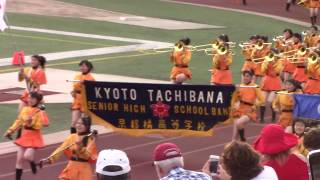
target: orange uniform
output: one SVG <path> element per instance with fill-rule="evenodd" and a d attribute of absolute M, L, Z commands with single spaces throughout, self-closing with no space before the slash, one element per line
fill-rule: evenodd
<path fill-rule="evenodd" d="M 301 83 L 305 83 L 308 79 L 308 77 L 306 73 L 306 68 L 305 61 L 308 56 L 308 53 L 307 53 L 303 56 L 299 56 L 299 55 L 296 57 L 297 59 L 296 67 L 293 73 L 293 79 Z"/>
<path fill-rule="evenodd" d="M 231 104 L 234 110 L 232 112 L 232 117 L 237 118 L 242 117 L 240 116 L 247 115 L 252 121 L 256 121 L 257 117 L 256 112 L 256 106 L 259 106 L 264 104 L 265 102 L 264 101 L 265 99 L 262 94 L 260 88 L 254 87 L 239 87 L 233 95 L 232 99 Z M 239 86 L 258 86 L 254 83 L 247 84 L 249 85 L 242 84 Z M 240 103 L 238 107 L 235 107 L 237 103 Z"/>
<path fill-rule="evenodd" d="M 293 117 L 294 99 L 294 98 L 292 95 L 295 93 L 286 94 L 289 92 L 285 91 L 282 93 L 277 94 L 277 95 L 272 104 L 273 109 L 279 110 L 280 111 L 279 124 L 280 125 L 284 128 L 285 128 L 292 125 Z"/>
<path fill-rule="evenodd" d="M 82 137 L 77 134 L 72 134 L 67 137 L 67 138 L 52 154 L 49 159 L 50 163 L 53 163 L 57 161 L 61 156 L 64 153 L 70 161 L 68 163 L 66 167 L 61 173 L 59 176 L 59 179 L 64 180 L 93 180 L 92 174 L 91 163 L 93 163 L 97 158 L 97 152 L 96 145 L 94 140 L 90 138 L 88 140 L 87 146 L 80 146 L 75 144 L 75 142 L 79 141 Z M 65 148 L 69 146 L 73 145 L 67 149 Z"/>
<path fill-rule="evenodd" d="M 227 53 L 223 55 L 218 55 L 220 54 L 213 55 L 212 62 L 213 63 L 211 79 L 211 83 L 220 84 L 232 84 L 232 74 L 229 68 L 229 67 L 232 63 L 232 56 L 231 54 L 227 52 Z"/>
<path fill-rule="evenodd" d="M 307 67 L 307 71 L 308 79 L 304 87 L 304 93 L 313 94 L 320 94 L 320 63 L 315 63 L 317 64 L 308 64 Z"/>
<path fill-rule="evenodd" d="M 172 69 L 170 79 L 175 80 L 177 75 L 182 73 L 183 74 L 189 79 L 191 79 L 192 75 L 192 73 L 189 68 L 189 64 L 191 60 L 191 55 L 192 57 L 191 51 L 186 47 L 184 47 L 184 50 L 180 51 L 175 51 L 172 53 L 170 58 L 174 65 L 174 66 Z"/>
<path fill-rule="evenodd" d="M 251 57 L 252 59 L 263 58 L 269 54 L 270 50 L 270 48 L 269 47 L 264 45 L 264 46 L 261 50 L 255 49 L 252 51 Z M 255 65 L 255 71 L 254 69 L 255 75 L 255 76 L 259 76 L 262 77 L 263 75 L 262 71 L 261 70 L 261 63 Z"/>
<path fill-rule="evenodd" d="M 250 48 L 246 48 L 242 50 L 242 53 L 245 59 L 245 61 L 242 67 L 242 72 L 245 71 L 250 71 L 255 72 L 256 66 L 257 65 L 253 62 L 252 62 L 251 58 L 251 54 L 252 54 L 253 49 L 252 47 Z"/>
<path fill-rule="evenodd" d="M 47 115 L 43 110 L 42 112 L 39 108 L 35 107 L 25 106 L 21 111 L 17 119 L 13 124 L 8 130 L 7 132 L 11 132 L 12 133 L 16 131 L 21 128 L 22 128 L 22 134 L 14 143 L 20 146 L 27 148 L 40 148 L 44 146 L 43 138 L 42 135 L 41 130 L 43 126 L 48 126 L 49 124 L 49 120 Z"/>
<path fill-rule="evenodd" d="M 30 79 L 28 83 L 29 89 L 31 91 L 40 91 L 40 86 L 47 83 L 46 75 L 44 70 L 42 68 L 38 67 L 37 69 L 29 68 L 24 69 L 24 73 L 27 74 L 28 78 Z M 28 89 L 26 89 L 23 94 L 20 98 L 23 102 L 28 103 L 28 99 L 29 95 Z M 23 81 L 24 79 L 24 77 L 20 76 L 18 78 L 19 82 Z"/>
<path fill-rule="evenodd" d="M 80 82 L 75 82 L 73 86 L 73 90 L 72 92 L 74 99 L 71 109 L 73 110 L 77 110 L 84 111 L 84 108 L 82 104 L 82 83 Z M 90 73 L 86 74 L 81 74 L 83 73 L 76 75 L 76 78 L 75 76 L 74 80 L 85 81 L 96 81 Z"/>
<path fill-rule="evenodd" d="M 288 73 L 293 74 L 293 71 L 294 73 L 296 67 L 294 63 L 290 63 L 292 62 L 286 58 L 285 58 L 283 62 L 284 68 L 283 67 L 283 72 L 284 72 Z M 297 50 L 302 46 L 301 43 L 297 43 L 297 44 L 290 45 L 287 47 L 286 48 L 284 52 L 289 52 L 284 55 L 288 56 L 290 58 L 295 55 L 294 54 L 298 51 L 294 51 L 292 50 Z"/>
<path fill-rule="evenodd" d="M 320 1 L 318 0 L 309 0 L 308 5 L 307 7 L 312 8 L 319 8 L 320 6 Z"/>
<path fill-rule="evenodd" d="M 314 35 L 308 34 L 307 34 L 304 39 L 304 43 L 308 46 L 306 47 L 315 47 L 319 41 L 320 39 L 319 35 L 313 34 Z"/>
<path fill-rule="evenodd" d="M 281 61 L 279 60 L 275 60 L 275 62 L 263 62 L 261 68 L 261 70 L 264 75 L 264 76 L 261 82 L 261 89 L 264 91 L 269 91 L 267 92 L 274 91 L 278 91 L 282 89 L 281 87 L 281 83 L 280 72 L 281 72 L 283 67 Z"/>

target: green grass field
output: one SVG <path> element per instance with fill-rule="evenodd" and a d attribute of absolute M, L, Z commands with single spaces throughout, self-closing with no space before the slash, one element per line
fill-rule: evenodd
<path fill-rule="evenodd" d="M 281 34 L 282 30 L 286 28 L 290 28 L 297 32 L 301 32 L 304 28 L 300 26 L 263 17 L 202 7 L 196 7 L 189 5 L 183 5 L 173 4 L 156 0 L 89 0 L 61 0 L 66 2 L 70 2 L 87 6 L 137 15 L 188 21 L 228 27 L 223 29 L 181 30 L 177 31 L 171 30 L 165 30 L 142 27 L 113 23 L 79 19 L 77 18 L 67 18 L 18 14 L 10 13 L 9 18 L 12 24 L 16 26 L 20 26 L 78 32 L 131 38 L 169 42 L 175 43 L 179 38 L 186 36 L 190 37 L 192 41 L 192 45 L 206 44 L 221 34 L 228 34 L 231 40 L 237 42 L 246 41 L 250 35 L 257 34 L 269 35 L 269 39 L 276 35 Z M 95 68 L 95 73 L 110 74 L 129 76 L 163 80 L 168 80 L 170 70 L 171 66 L 168 58 L 168 54 L 146 54 L 139 52 L 128 52 L 130 53 L 112 54 L 102 56 L 86 57 L 93 60 Z M 66 40 L 83 42 L 87 44 L 77 44 L 68 42 L 44 40 L 37 38 L 32 38 L 17 37 L 17 46 L 31 53 L 40 53 L 58 51 L 62 49 L 67 49 L 72 50 L 95 47 L 92 43 L 111 45 L 118 45 L 119 42 L 105 41 L 68 37 L 57 37 L 52 35 L 20 32 L 14 32 L 19 34 L 26 35 L 31 34 L 32 36 Z M 207 56 L 202 53 L 194 53 L 191 62 L 191 69 L 193 73 L 193 79 L 188 83 L 195 84 L 208 84 L 210 76 L 209 70 L 211 63 L 211 57 Z M 70 113 L 66 108 L 62 110 L 59 105 L 52 105 L 48 110 L 53 118 L 52 122 L 58 124 L 48 130 L 53 131 L 69 128 L 64 125 L 70 118 Z M 77 64 L 79 60 L 84 58 L 74 58 L 61 60 L 49 63 L 49 67 L 54 68 L 73 70 L 77 70 Z M 240 71 L 243 61 L 238 46 L 235 50 L 234 62 L 232 68 L 234 79 L 234 83 L 238 83 L 240 79 Z M 11 121 L 16 115 L 16 108 L 12 110 L 1 104 L 0 109 L 2 116 L 0 121 Z M 0 54 L 1 58 L 7 56 L 12 47 L 9 38 L 4 35 L 0 35 L 1 40 L 0 47 L 1 51 L 7 51 Z M 1 67 L 0 72 L 17 70 L 12 67 Z M 7 123 L 1 123 L 0 128 L 1 132 L 9 124 Z M 63 105 L 64 108 L 69 105 Z M 59 116 L 53 116 L 59 113 Z"/>

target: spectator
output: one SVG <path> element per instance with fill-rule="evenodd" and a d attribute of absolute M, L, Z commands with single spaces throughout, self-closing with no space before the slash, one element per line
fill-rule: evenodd
<path fill-rule="evenodd" d="M 313 128 L 312 128 L 305 134 L 304 139 L 304 145 L 307 149 L 312 150 L 320 149 L 320 127 L 315 127 Z"/>
<path fill-rule="evenodd" d="M 96 165 L 97 180 L 128 180 L 130 177 L 130 172 L 131 168 L 130 165 L 129 160 L 125 152 L 119 150 L 113 149 L 109 149 L 107 150 L 103 150 L 99 153 Z"/>
<path fill-rule="evenodd" d="M 294 154 L 291 149 L 298 144 L 298 138 L 296 135 L 285 133 L 284 129 L 279 125 L 271 124 L 264 127 L 260 135 L 257 139 L 254 144 L 254 148 L 258 151 L 263 155 L 263 164 L 272 167 L 276 172 L 278 176 L 279 180 L 309 180 L 308 171 L 308 167 L 305 159 L 302 155 L 298 154 Z"/>
<path fill-rule="evenodd" d="M 181 151 L 180 150 L 175 144 L 171 143 L 165 143 L 158 145 L 154 150 L 154 162 L 157 173 L 158 176 L 160 180 L 211 180 L 210 176 L 204 173 L 187 170 L 184 169 L 184 162 Z"/>
<path fill-rule="evenodd" d="M 296 152 L 301 154 L 307 157 L 307 156 L 309 152 L 304 146 L 303 142 L 304 140 L 304 136 L 306 129 L 306 125 L 304 121 L 300 119 L 298 119 L 294 121 L 292 125 L 292 134 L 294 134 L 298 136 L 299 137 L 299 141 L 297 147 Z"/>
<path fill-rule="evenodd" d="M 216 178 L 220 180 L 262 180 L 266 179 L 271 180 L 278 180 L 276 173 L 271 167 L 267 166 L 262 166 L 260 163 L 260 155 L 248 144 L 243 142 L 233 141 L 226 146 L 222 155 L 221 164 L 218 169 L 217 176 Z M 209 170 L 209 160 L 204 167 L 203 171 L 209 173 L 208 168 Z"/>

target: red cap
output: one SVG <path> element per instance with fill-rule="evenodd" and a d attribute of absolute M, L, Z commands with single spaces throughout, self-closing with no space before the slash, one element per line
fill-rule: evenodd
<path fill-rule="evenodd" d="M 177 157 L 181 157 L 182 155 L 181 151 L 176 144 L 170 143 L 162 143 L 164 144 L 160 144 L 155 148 L 153 153 L 154 157 L 154 161 L 161 161 Z"/>
<path fill-rule="evenodd" d="M 285 132 L 283 128 L 279 125 L 273 124 L 269 124 L 271 125 L 268 125 L 263 128 L 261 133 L 254 143 L 254 149 L 263 154 L 266 154 L 271 155 L 286 151 L 290 149 L 298 144 L 298 137 L 292 134 L 289 134 Z"/>

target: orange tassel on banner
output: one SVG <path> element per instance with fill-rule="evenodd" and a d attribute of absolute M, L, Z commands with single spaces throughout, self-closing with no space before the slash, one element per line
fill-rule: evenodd
<path fill-rule="evenodd" d="M 19 51 L 15 51 L 13 54 L 12 65 L 24 65 L 25 63 L 25 57 L 24 57 L 25 55 L 23 50 Z"/>

